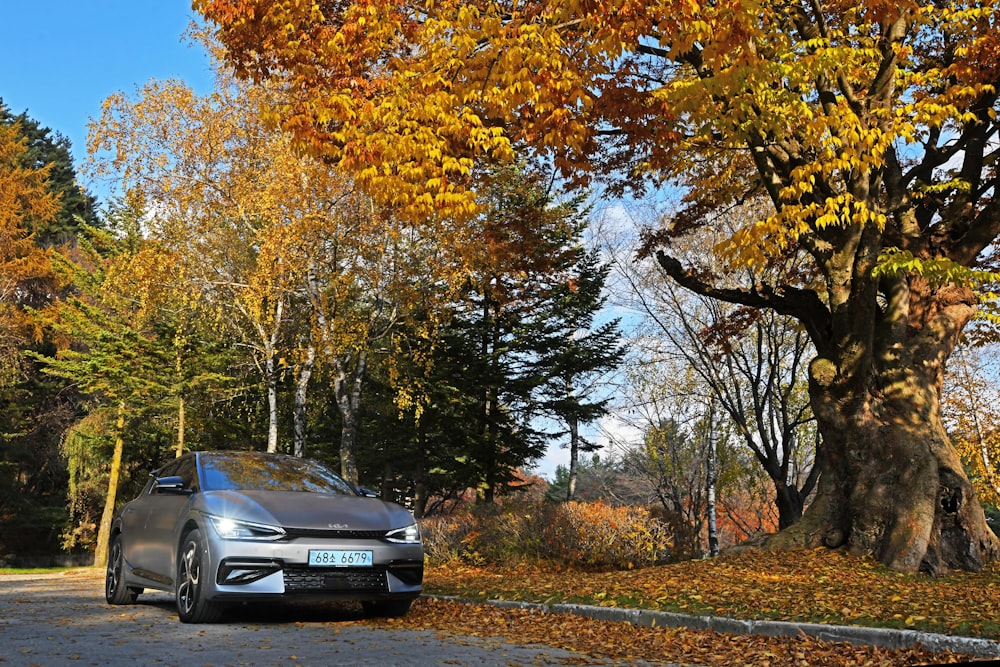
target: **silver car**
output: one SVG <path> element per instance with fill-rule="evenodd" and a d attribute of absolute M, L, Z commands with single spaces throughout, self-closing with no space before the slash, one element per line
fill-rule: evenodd
<path fill-rule="evenodd" d="M 123 507 L 112 522 L 106 578 L 106 602 L 117 605 L 134 603 L 145 588 L 174 592 L 180 621 L 193 623 L 217 621 L 227 603 L 305 596 L 361 601 L 367 612 L 380 615 L 404 615 L 423 587 L 423 549 L 419 529 L 411 513 L 403 507 L 366 496 L 316 461 L 275 454 L 240 452 L 196 452 L 182 456 L 153 472 L 142 493 Z"/>

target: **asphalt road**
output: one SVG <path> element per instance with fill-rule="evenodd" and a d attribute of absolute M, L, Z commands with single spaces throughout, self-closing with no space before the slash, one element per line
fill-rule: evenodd
<path fill-rule="evenodd" d="M 435 632 L 390 630 L 359 624 L 360 612 L 351 606 L 309 605 L 302 607 L 270 605 L 231 612 L 222 624 L 190 625 L 179 622 L 171 595 L 155 592 L 143 593 L 137 605 L 113 607 L 104 603 L 103 570 L 92 569 L 57 574 L 0 576 L 0 667 L 40 665 L 159 665 L 211 666 L 234 665 L 521 665 L 614 664 L 589 660 L 579 654 L 545 646 L 521 646 L 494 640 L 442 636 Z"/>

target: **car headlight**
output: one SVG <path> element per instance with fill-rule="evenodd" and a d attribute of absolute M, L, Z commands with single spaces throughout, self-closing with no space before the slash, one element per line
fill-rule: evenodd
<path fill-rule="evenodd" d="M 210 521 L 218 535 L 224 539 L 255 540 L 277 540 L 285 537 L 285 532 L 282 527 L 237 520 L 225 517 L 209 516 Z"/>
<path fill-rule="evenodd" d="M 417 524 L 413 523 L 405 527 L 392 530 L 386 533 L 385 539 L 391 542 L 407 544 L 415 544 L 421 541 L 419 529 Z"/>

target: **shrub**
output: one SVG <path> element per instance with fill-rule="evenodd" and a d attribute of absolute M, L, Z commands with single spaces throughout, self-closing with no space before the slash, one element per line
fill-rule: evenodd
<path fill-rule="evenodd" d="M 550 558 L 599 568 L 628 569 L 653 565 L 666 559 L 668 535 L 665 525 L 653 518 L 644 507 L 613 507 L 601 502 L 557 504 L 549 520 L 541 527 L 546 554 Z"/>
<path fill-rule="evenodd" d="M 466 552 L 465 546 L 467 542 L 467 538 L 476 531 L 477 523 L 470 511 L 462 509 L 449 514 L 423 518 L 420 522 L 425 554 L 428 560 L 435 563 L 447 563 L 457 561 L 471 561 L 470 554 Z"/>
<path fill-rule="evenodd" d="M 630 507 L 612 507 L 602 502 L 589 503 L 519 503 L 426 519 L 421 523 L 427 556 L 431 562 L 442 563 L 457 561 L 477 564 L 506 563 L 528 560 L 548 559 L 583 567 L 606 569 L 628 569 L 652 565 L 664 560 L 668 550 L 668 529 L 644 508 Z"/>

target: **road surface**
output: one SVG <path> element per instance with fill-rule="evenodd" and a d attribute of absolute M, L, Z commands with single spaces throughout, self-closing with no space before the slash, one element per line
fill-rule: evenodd
<path fill-rule="evenodd" d="M 380 665 L 606 665 L 615 664 L 547 646 L 521 646 L 497 640 L 445 636 L 434 632 L 378 628 L 362 623 L 360 612 L 353 605 L 270 605 L 231 612 L 221 624 L 190 625 L 179 622 L 172 596 L 157 592 L 144 592 L 136 605 L 111 607 L 104 602 L 102 569 L 84 569 L 55 574 L 0 576 L 0 666 L 61 665 L 211 666 Z"/>

